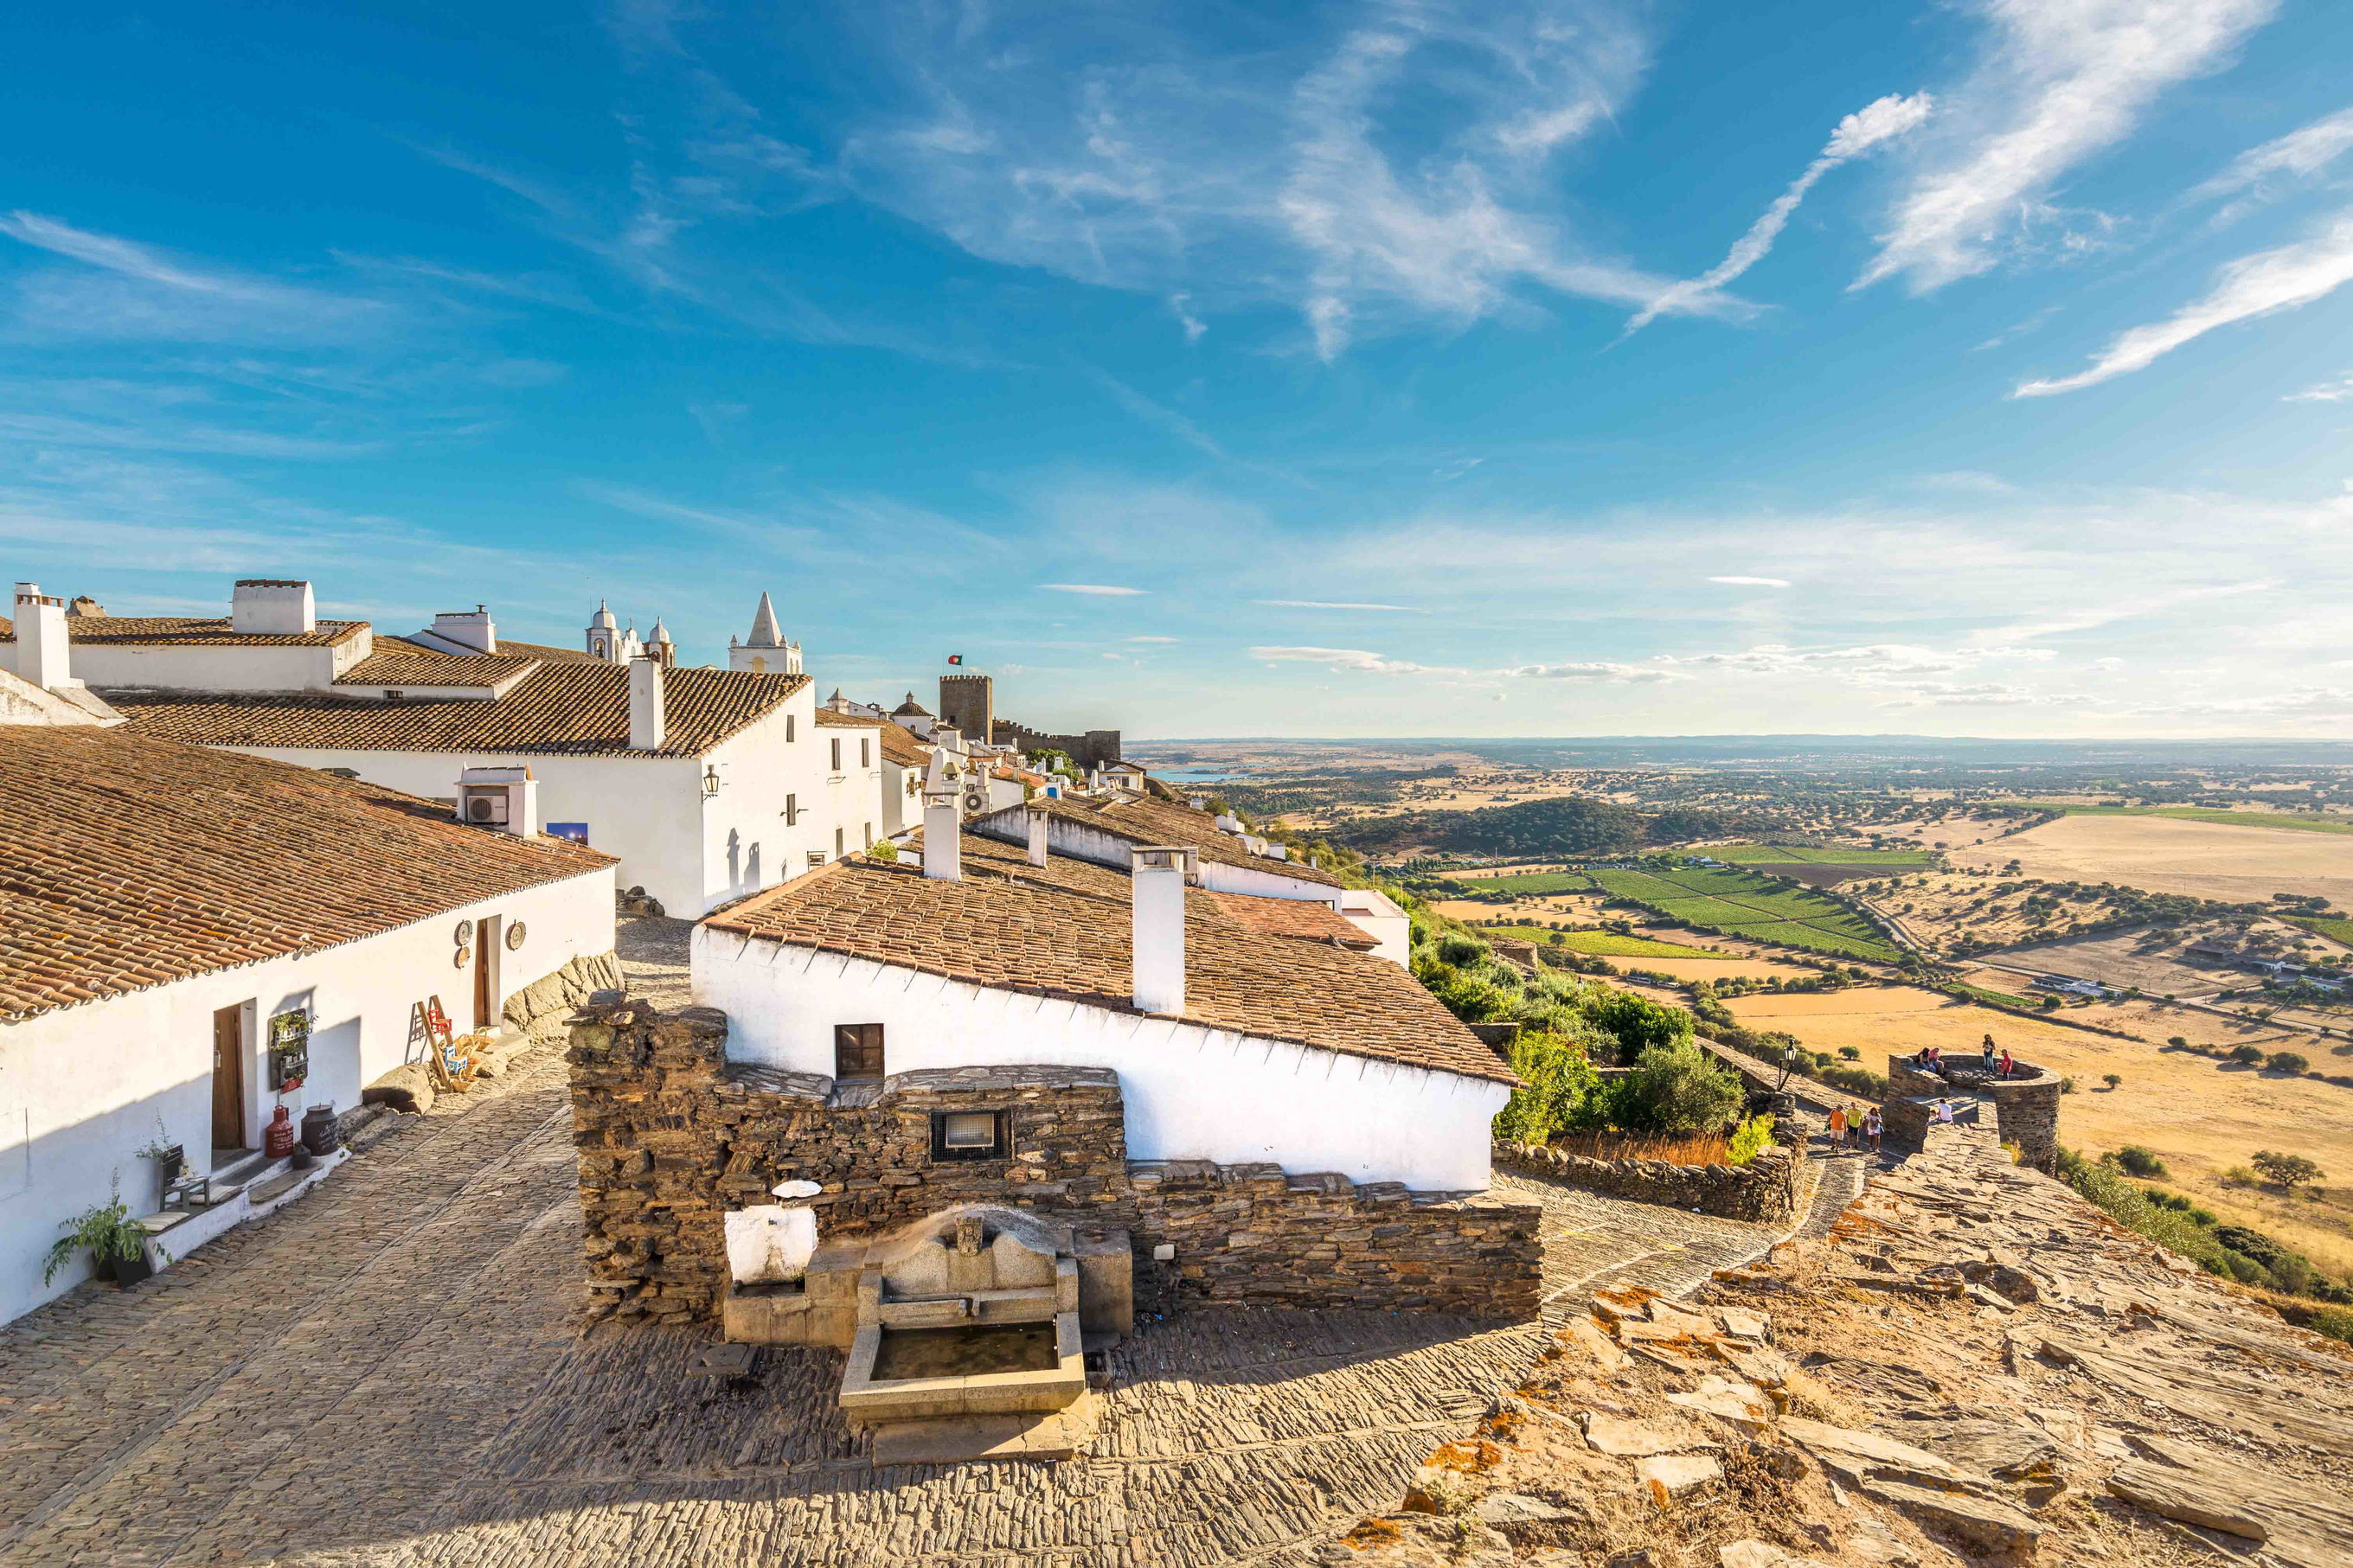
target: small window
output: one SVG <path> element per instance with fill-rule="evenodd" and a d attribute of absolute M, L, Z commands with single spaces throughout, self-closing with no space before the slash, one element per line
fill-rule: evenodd
<path fill-rule="evenodd" d="M 861 738 L 860 744 L 860 769 L 871 767 L 871 742 L 870 739 Z"/>
<path fill-rule="evenodd" d="M 838 859 L 845 854 L 846 829 L 838 826 L 835 831 L 834 855 Z"/>
<path fill-rule="evenodd" d="M 836 1061 L 836 1079 L 847 1080 L 875 1080 L 884 1077 L 884 1029 L 881 1023 L 837 1026 L 835 1032 Z"/>
<path fill-rule="evenodd" d="M 932 1157 L 934 1162 L 998 1160 L 1008 1158 L 1006 1112 L 999 1110 L 980 1111 L 936 1112 L 932 1117 Z"/>
<path fill-rule="evenodd" d="M 796 740 L 796 716 L 787 712 L 786 716 L 785 730 L 785 740 L 788 744 Z"/>
<path fill-rule="evenodd" d="M 787 826 L 796 826 L 799 813 L 797 794 L 787 794 L 783 812 L 784 817 Z"/>
<path fill-rule="evenodd" d="M 873 831 L 873 826 L 870 821 L 861 825 L 861 839 L 863 843 L 870 846 L 876 842 Z"/>
<path fill-rule="evenodd" d="M 830 765 L 833 772 L 839 773 L 842 768 L 842 751 L 841 741 L 837 737 L 830 742 Z"/>

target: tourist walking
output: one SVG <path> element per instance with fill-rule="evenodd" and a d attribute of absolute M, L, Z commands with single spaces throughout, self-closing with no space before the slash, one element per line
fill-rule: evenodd
<path fill-rule="evenodd" d="M 1997 1047 L 1993 1037 L 1989 1032 L 1983 1038 L 1981 1053 L 1984 1068 L 1989 1075 L 1997 1069 Z"/>
<path fill-rule="evenodd" d="M 1868 1142 L 1871 1152 L 1874 1155 L 1880 1152 L 1883 1124 L 1881 1112 L 1878 1107 L 1873 1106 L 1866 1110 L 1862 1124 L 1862 1131 Z"/>
<path fill-rule="evenodd" d="M 1843 1150 L 1849 1122 L 1846 1109 L 1842 1106 L 1834 1106 L 1829 1117 L 1829 1145 L 1833 1153 Z"/>

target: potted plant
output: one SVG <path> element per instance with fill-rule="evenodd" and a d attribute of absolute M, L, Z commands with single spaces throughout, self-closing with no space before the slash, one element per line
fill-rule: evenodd
<path fill-rule="evenodd" d="M 90 1252 L 96 1274 L 125 1288 L 146 1279 L 153 1272 L 146 1255 L 146 1233 L 119 1198 L 119 1189 L 107 1205 L 92 1206 L 76 1218 L 61 1223 L 70 1227 L 68 1235 L 55 1244 L 47 1256 L 43 1280 L 45 1286 L 82 1250 Z"/>

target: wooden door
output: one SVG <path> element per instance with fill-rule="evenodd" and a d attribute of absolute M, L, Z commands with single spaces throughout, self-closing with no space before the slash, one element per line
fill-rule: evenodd
<path fill-rule="evenodd" d="M 486 917 L 475 921 L 473 1027 L 478 1030 L 494 1027 L 493 945 L 498 923 L 495 918 Z"/>
<path fill-rule="evenodd" d="M 211 1142 L 213 1148 L 233 1150 L 246 1148 L 243 1006 L 234 1005 L 215 1011 L 213 1024 L 213 1101 Z"/>

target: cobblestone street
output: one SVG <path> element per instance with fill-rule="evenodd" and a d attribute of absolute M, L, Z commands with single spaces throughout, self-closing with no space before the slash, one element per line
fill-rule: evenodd
<path fill-rule="evenodd" d="M 90 1285 L 0 1331 L 0 1561 L 10 1564 L 238 1563 L 502 1565 L 786 1563 L 1189 1564 L 1299 1562 L 1356 1515 L 1389 1507 L 1420 1458 L 1527 1366 L 1539 1333 L 1437 1318 L 1209 1309 L 1147 1326 L 1113 1352 L 1096 1452 L 1078 1463 L 874 1469 L 831 1404 L 840 1361 L 821 1352 L 771 1352 L 755 1380 L 721 1386 L 692 1371 L 709 1332 L 605 1327 L 581 1338 L 577 1211 L 560 1051 L 524 1057 L 506 1084 L 400 1122 L 311 1195 L 126 1293 Z M 1763 1249 L 1772 1232 L 1505 1177 L 1503 1186 L 1546 1209 L 1548 1285 L 1558 1295 L 1636 1280 L 1673 1290 Z"/>

